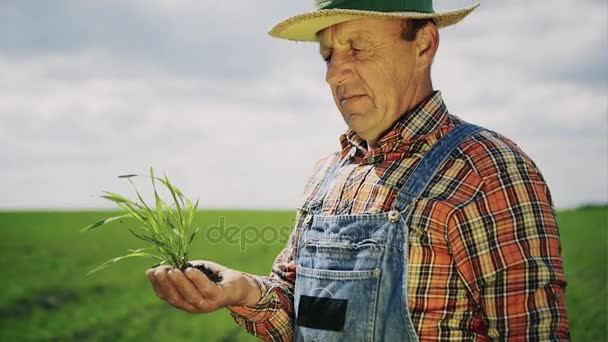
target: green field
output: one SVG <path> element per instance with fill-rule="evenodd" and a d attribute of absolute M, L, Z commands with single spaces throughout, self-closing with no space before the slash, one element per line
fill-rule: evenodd
<path fill-rule="evenodd" d="M 111 216 L 109 212 L 0 212 L 0 268 L 2 272 L 2 290 L 0 294 L 0 341 L 24 341 L 37 340 L 60 341 L 104 340 L 189 341 L 256 341 L 235 324 L 226 310 L 204 315 L 193 315 L 181 312 L 158 300 L 143 273 L 150 263 L 145 260 L 128 260 L 87 277 L 86 272 L 113 256 L 123 255 L 128 248 L 144 247 L 141 242 L 131 237 L 120 223 L 112 223 L 96 231 L 80 233 L 81 228 L 99 219 Z M 567 306 L 573 341 L 603 341 L 607 335 L 607 272 L 608 208 L 588 208 L 560 212 L 558 218 L 560 226 L 566 275 L 569 284 L 567 292 Z M 197 224 L 205 229 L 219 224 L 219 217 L 225 217 L 224 227 L 232 226 L 244 229 L 249 225 L 264 227 L 264 240 L 256 243 L 240 244 L 237 235 L 224 242 L 212 243 L 204 239 L 205 231 L 193 245 L 193 259 L 210 259 L 230 267 L 258 274 L 266 274 L 273 259 L 286 241 L 286 235 L 293 223 L 294 212 L 238 211 L 200 211 Z M 252 229 L 247 238 L 255 241 L 255 235 Z"/>

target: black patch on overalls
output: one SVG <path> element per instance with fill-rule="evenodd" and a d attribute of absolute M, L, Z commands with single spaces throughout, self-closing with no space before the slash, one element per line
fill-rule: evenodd
<path fill-rule="evenodd" d="M 335 331 L 343 331 L 347 304 L 347 299 L 336 299 L 325 297 L 318 297 L 301 295 L 300 298 L 296 324 L 300 326 L 317 329 Z"/>

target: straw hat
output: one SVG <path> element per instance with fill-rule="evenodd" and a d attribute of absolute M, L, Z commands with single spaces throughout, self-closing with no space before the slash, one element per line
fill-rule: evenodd
<path fill-rule="evenodd" d="M 378 17 L 404 19 L 433 19 L 438 28 L 446 27 L 458 23 L 480 5 L 479 0 L 474 0 L 472 6 L 451 11 L 439 12 L 434 12 L 431 0 L 315 0 L 316 7 L 315 11 L 293 16 L 279 23 L 269 31 L 269 35 L 279 38 L 297 41 L 317 41 L 317 34 L 320 30 L 339 23 L 366 17 Z"/>

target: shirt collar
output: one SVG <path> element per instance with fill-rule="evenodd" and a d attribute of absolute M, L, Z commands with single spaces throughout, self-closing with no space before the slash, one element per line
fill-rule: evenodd
<path fill-rule="evenodd" d="M 396 145 L 400 143 L 410 143 L 425 135 L 429 134 L 438 128 L 442 122 L 446 119 L 448 112 L 443 100 L 440 91 L 435 91 L 418 106 L 411 111 L 405 113 L 396 121 L 394 125 L 378 142 L 378 146 L 368 151 L 367 142 L 350 129 L 340 136 L 340 140 L 343 155 L 347 154 L 352 145 L 365 154 L 370 154 L 373 156 L 380 154 L 384 154 L 393 150 Z"/>

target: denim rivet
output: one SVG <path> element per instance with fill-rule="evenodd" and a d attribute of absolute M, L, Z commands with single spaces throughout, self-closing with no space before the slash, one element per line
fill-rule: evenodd
<path fill-rule="evenodd" d="M 399 211 L 395 210 L 391 210 L 388 215 L 389 221 L 394 223 L 399 221 L 400 215 Z"/>

